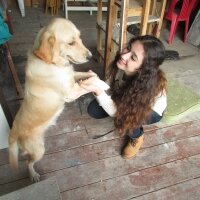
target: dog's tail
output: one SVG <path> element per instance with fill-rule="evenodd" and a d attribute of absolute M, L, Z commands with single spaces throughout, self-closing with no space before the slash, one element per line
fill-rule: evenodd
<path fill-rule="evenodd" d="M 10 132 L 9 139 L 9 161 L 12 168 L 15 172 L 18 170 L 18 154 L 19 150 L 17 138 L 13 132 L 12 133 L 12 129 Z"/>

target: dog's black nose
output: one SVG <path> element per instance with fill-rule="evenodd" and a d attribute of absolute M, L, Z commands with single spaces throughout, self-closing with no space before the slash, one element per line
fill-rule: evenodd
<path fill-rule="evenodd" d="M 92 57 L 92 54 L 89 50 L 86 55 L 86 58 L 89 59 Z"/>

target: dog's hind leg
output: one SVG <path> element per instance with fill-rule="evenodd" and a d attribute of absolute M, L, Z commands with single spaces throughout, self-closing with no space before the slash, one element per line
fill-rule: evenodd
<path fill-rule="evenodd" d="M 35 147 L 35 151 L 31 153 L 29 151 L 28 155 L 29 159 L 28 160 L 28 168 L 30 176 L 31 181 L 34 182 L 38 182 L 40 179 L 40 175 L 35 171 L 34 166 L 35 162 L 39 161 L 43 156 L 45 151 L 44 145 L 36 145 Z"/>
<path fill-rule="evenodd" d="M 35 134 L 31 137 L 26 138 L 26 140 L 23 140 L 23 142 L 21 144 L 23 148 L 24 151 L 28 153 L 28 168 L 30 176 L 31 181 L 34 182 L 38 182 L 40 179 L 40 175 L 36 172 L 34 168 L 34 164 L 38 161 L 43 157 L 45 151 L 43 138 L 41 133 L 37 132 L 39 133 Z"/>

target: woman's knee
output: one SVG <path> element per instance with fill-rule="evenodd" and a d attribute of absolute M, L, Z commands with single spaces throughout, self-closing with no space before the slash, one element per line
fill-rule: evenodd
<path fill-rule="evenodd" d="M 154 111 L 152 111 L 146 121 L 146 124 L 151 124 L 159 122 L 162 118 L 162 116 L 161 116 L 157 113 Z"/>
<path fill-rule="evenodd" d="M 90 116 L 96 119 L 100 119 L 103 118 L 108 117 L 108 115 L 105 111 L 99 104 L 95 98 L 88 106 L 87 111 Z"/>

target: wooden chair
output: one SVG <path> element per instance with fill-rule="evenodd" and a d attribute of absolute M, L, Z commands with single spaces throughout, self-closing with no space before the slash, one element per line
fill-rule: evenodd
<path fill-rule="evenodd" d="M 110 63 L 111 59 L 116 53 L 116 49 L 112 47 L 117 45 L 120 52 L 124 47 L 127 41 L 127 26 L 133 24 L 139 24 L 140 28 L 140 35 L 153 34 L 157 37 L 159 37 L 161 28 L 166 4 L 166 0 L 161 0 L 160 3 L 159 13 L 156 8 L 158 3 L 157 0 L 115 0 L 109 0 L 106 25 L 105 29 L 105 24 L 102 20 L 101 11 L 101 0 L 99 0 L 98 9 L 97 20 L 98 40 L 97 47 L 97 51 L 99 55 L 104 61 L 104 73 L 107 67 Z M 148 29 L 148 24 L 156 22 L 156 28 L 153 29 L 155 33 L 150 33 L 151 28 Z M 102 29 L 105 33 L 105 46 L 103 49 L 102 40 Z M 114 37 L 112 36 L 118 32 L 118 37 Z M 117 16 L 120 14 L 120 17 Z M 118 30 L 115 28 L 118 27 Z"/>
<path fill-rule="evenodd" d="M 58 13 L 58 11 L 60 7 L 60 0 L 46 0 L 45 13 L 46 14 L 47 14 L 49 7 L 50 9 L 50 14 L 53 15 L 57 15 Z"/>

